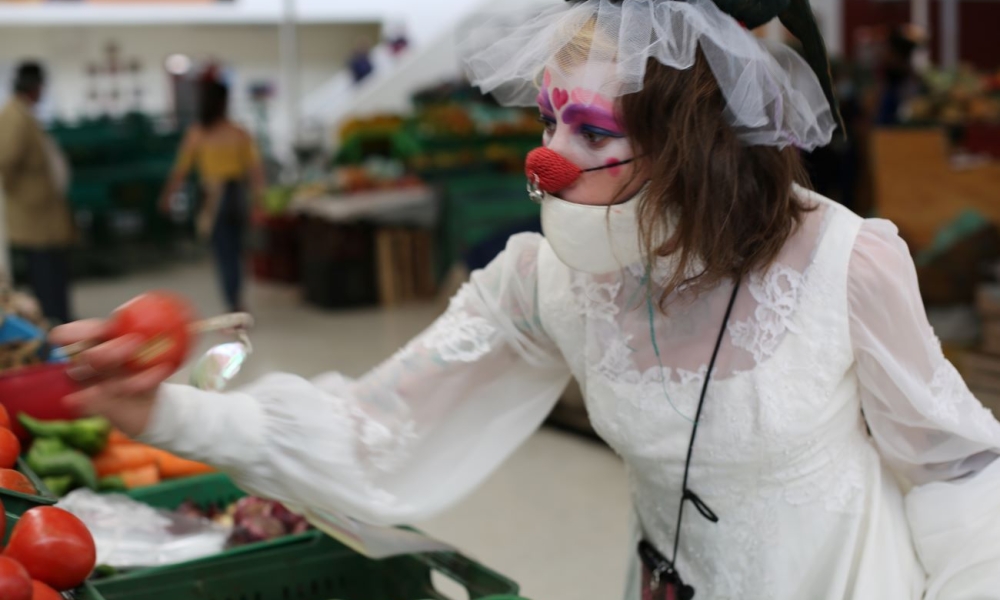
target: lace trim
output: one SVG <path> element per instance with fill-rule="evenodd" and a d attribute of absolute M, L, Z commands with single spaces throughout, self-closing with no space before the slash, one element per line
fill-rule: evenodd
<path fill-rule="evenodd" d="M 622 284 L 621 280 L 608 283 L 600 283 L 582 274 L 575 274 L 571 287 L 577 311 L 582 315 L 592 319 L 599 319 L 606 322 L 612 323 L 621 310 L 615 301 L 622 289 Z"/>
<path fill-rule="evenodd" d="M 773 356 L 786 332 L 799 333 L 793 320 L 805 282 L 805 275 L 781 264 L 775 264 L 762 276 L 754 273 L 749 279 L 747 288 L 758 304 L 752 317 L 746 320 L 733 322 L 728 327 L 733 346 L 751 352 L 757 365 Z"/>
<path fill-rule="evenodd" d="M 969 393 L 961 376 L 952 364 L 944 358 L 935 370 L 929 387 L 931 394 L 931 400 L 928 410 L 928 414 L 935 419 L 952 424 L 958 424 L 960 420 L 959 408 L 963 400 L 967 398 Z"/>
<path fill-rule="evenodd" d="M 499 337 L 498 330 L 485 318 L 470 314 L 465 308 L 464 296 L 460 293 L 453 298 L 448 310 L 422 338 L 423 345 L 428 349 L 434 351 L 443 361 L 470 363 L 476 362 L 494 349 L 495 343 Z"/>

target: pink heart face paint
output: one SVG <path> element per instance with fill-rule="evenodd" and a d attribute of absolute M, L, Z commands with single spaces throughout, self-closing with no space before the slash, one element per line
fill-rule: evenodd
<path fill-rule="evenodd" d="M 546 70 L 538 99 L 540 119 L 546 126 L 542 144 L 584 169 L 614 165 L 608 168 L 584 173 L 573 184 L 556 194 L 563 199 L 575 203 L 598 205 L 624 201 L 635 195 L 645 182 L 646 177 L 635 169 L 641 168 L 634 162 L 622 165 L 617 164 L 633 157 L 633 152 L 617 112 L 617 104 L 613 99 L 595 92 L 574 72 L 567 76 Z M 609 65 L 608 76 L 613 76 L 613 66 Z"/>

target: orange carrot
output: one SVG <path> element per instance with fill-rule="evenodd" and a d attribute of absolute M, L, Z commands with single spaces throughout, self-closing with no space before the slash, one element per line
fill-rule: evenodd
<path fill-rule="evenodd" d="M 118 474 L 124 471 L 136 469 L 150 465 L 155 467 L 157 460 L 157 454 L 153 448 L 140 444 L 118 444 L 109 446 L 93 458 L 93 463 L 99 477 Z"/>
<path fill-rule="evenodd" d="M 132 444 L 137 443 L 119 430 L 113 429 L 110 434 L 108 440 L 107 445 L 123 444 Z"/>
<path fill-rule="evenodd" d="M 206 464 L 181 458 L 177 456 L 161 450 L 156 450 L 158 464 L 160 476 L 164 479 L 168 479 L 186 477 L 214 472 L 215 469 Z"/>
<path fill-rule="evenodd" d="M 157 468 L 155 464 L 148 464 L 148 465 L 134 469 L 125 470 L 118 473 L 118 475 L 122 480 L 128 489 L 147 486 L 154 485 L 160 482 L 160 476 Z"/>

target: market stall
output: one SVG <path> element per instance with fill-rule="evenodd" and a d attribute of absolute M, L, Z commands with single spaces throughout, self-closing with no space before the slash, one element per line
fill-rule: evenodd
<path fill-rule="evenodd" d="M 0 294 L 0 354 L 18 359 L 0 364 L 0 499 L 6 516 L 0 530 L 6 549 L 0 561 L 0 591 L 7 600 L 56 600 L 71 596 L 80 600 L 149 600 L 187 598 L 253 598 L 263 600 L 422 600 L 447 597 L 438 590 L 435 574 L 443 574 L 464 590 L 469 599 L 516 600 L 517 584 L 446 546 L 409 530 L 371 527 L 345 518 L 311 522 L 275 501 L 247 496 L 224 474 L 129 439 L 102 418 L 69 415 L 60 398 L 73 387 L 66 371 L 73 348 L 53 349 L 46 341 L 45 325 L 36 319 L 29 299 Z M 157 303 L 184 301 L 149 293 L 111 315 L 115 327 L 126 322 L 132 335 L 149 333 L 155 339 L 180 337 L 172 318 L 154 318 L 156 333 L 135 321 Z M 201 331 L 247 321 L 229 316 L 222 319 L 183 322 L 184 331 Z M 163 349 L 152 360 L 184 360 Z M 202 358 L 192 371 L 204 374 L 205 365 L 217 365 Z M 216 374 L 228 380 L 234 373 L 226 367 Z M 192 380 L 201 387 L 215 378 Z"/>
<path fill-rule="evenodd" d="M 472 270 L 486 265 L 502 248 L 511 233 L 540 230 L 539 207 L 527 200 L 522 164 L 528 151 L 538 145 L 542 129 L 531 110 L 501 108 L 464 84 L 446 84 L 415 93 L 412 116 L 386 115 L 345 122 L 337 134 L 337 151 L 326 167 L 308 166 L 294 185 L 272 190 L 264 212 L 255 219 L 254 271 L 259 278 L 300 284 L 308 301 L 329 308 L 383 304 L 432 299 L 449 269 L 460 263 Z"/>

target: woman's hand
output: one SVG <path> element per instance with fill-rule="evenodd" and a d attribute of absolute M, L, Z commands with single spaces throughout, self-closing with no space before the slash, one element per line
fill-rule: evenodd
<path fill-rule="evenodd" d="M 171 368 L 166 365 L 160 365 L 138 373 L 126 371 L 122 365 L 140 348 L 141 340 L 131 335 L 110 340 L 107 322 L 99 320 L 90 320 L 71 323 L 57 328 L 50 335 L 51 343 L 60 346 L 83 341 L 99 342 L 96 346 L 81 353 L 69 373 L 84 386 L 83 390 L 67 397 L 64 401 L 82 412 L 107 417 L 119 430 L 132 437 L 141 434 L 148 426 L 160 384 L 171 376 Z"/>

